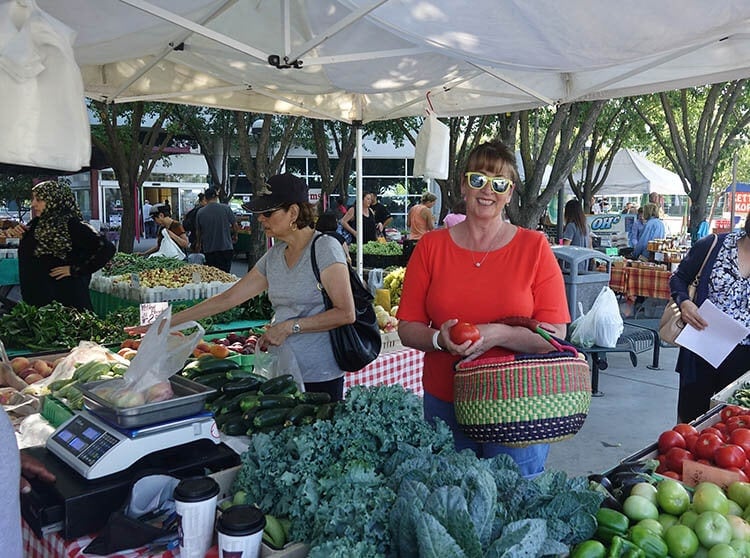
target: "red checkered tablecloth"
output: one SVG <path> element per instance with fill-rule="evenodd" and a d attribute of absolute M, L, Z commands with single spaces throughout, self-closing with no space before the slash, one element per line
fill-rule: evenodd
<path fill-rule="evenodd" d="M 617 268 L 613 267 L 611 270 L 610 281 L 610 286 L 614 292 L 622 293 L 628 298 L 634 298 L 639 296 L 663 299 L 668 299 L 670 296 L 669 279 L 672 272 L 656 269 L 629 267 L 621 267 Z"/>
<path fill-rule="evenodd" d="M 403 350 L 382 354 L 372 363 L 360 371 L 347 374 L 345 378 L 345 391 L 355 385 L 365 385 L 369 386 L 399 384 L 420 396 L 423 394 L 422 380 L 423 352 L 415 349 L 407 348 Z"/>
<path fill-rule="evenodd" d="M 83 549 L 94 539 L 90 535 L 66 542 L 59 533 L 50 533 L 39 540 L 26 523 L 22 521 L 22 532 L 25 558 L 86 558 L 93 555 L 83 553 Z M 131 551 L 109 555 L 109 558 L 143 558 L 147 557 L 158 558 L 179 558 L 179 550 L 169 550 L 158 553 L 150 553 L 146 546 Z"/>

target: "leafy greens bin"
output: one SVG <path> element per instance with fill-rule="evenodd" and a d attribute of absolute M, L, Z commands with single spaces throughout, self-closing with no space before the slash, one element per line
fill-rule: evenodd
<path fill-rule="evenodd" d="M 509 456 L 479 460 L 472 451 L 455 452 L 451 431 L 440 421 L 435 428 L 423 420 L 421 399 L 400 386 L 355 387 L 348 391 L 345 401 L 337 404 L 332 419 L 254 435 L 242 457 L 242 464 L 232 487 L 234 493 L 241 490 L 266 513 L 291 520 L 290 539 L 310 543 L 310 558 L 357 556 L 533 556 L 566 554 L 575 544 L 591 537 L 596 528 L 595 514 L 604 496 L 588 489 L 588 479 L 580 477 L 569 479 L 563 471 L 548 471 L 533 480 L 523 478 Z"/>

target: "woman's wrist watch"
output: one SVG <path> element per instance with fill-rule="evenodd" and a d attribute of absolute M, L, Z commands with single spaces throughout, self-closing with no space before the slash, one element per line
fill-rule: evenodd
<path fill-rule="evenodd" d="M 302 329 L 299 320 L 295 320 L 292 325 L 292 334 L 297 334 L 301 333 Z"/>

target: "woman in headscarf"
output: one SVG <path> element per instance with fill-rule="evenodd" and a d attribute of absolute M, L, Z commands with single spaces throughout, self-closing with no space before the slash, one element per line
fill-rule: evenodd
<path fill-rule="evenodd" d="M 35 216 L 27 226 L 19 225 L 24 231 L 18 250 L 21 293 L 24 302 L 36 306 L 42 306 L 57 301 L 66 306 L 81 309 L 93 309 L 89 293 L 89 285 L 91 274 L 105 265 L 113 256 L 116 250 L 115 246 L 97 233 L 89 224 L 83 222 L 80 210 L 69 186 L 52 181 L 38 183 L 32 190 L 31 206 Z"/>

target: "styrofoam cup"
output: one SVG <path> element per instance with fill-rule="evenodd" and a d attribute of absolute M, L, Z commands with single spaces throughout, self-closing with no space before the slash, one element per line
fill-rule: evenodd
<path fill-rule="evenodd" d="M 219 487 L 215 480 L 209 477 L 194 477 L 181 480 L 174 491 L 175 506 L 178 517 L 178 529 L 180 544 L 180 558 L 204 558 L 213 541 L 214 526 Z"/>

